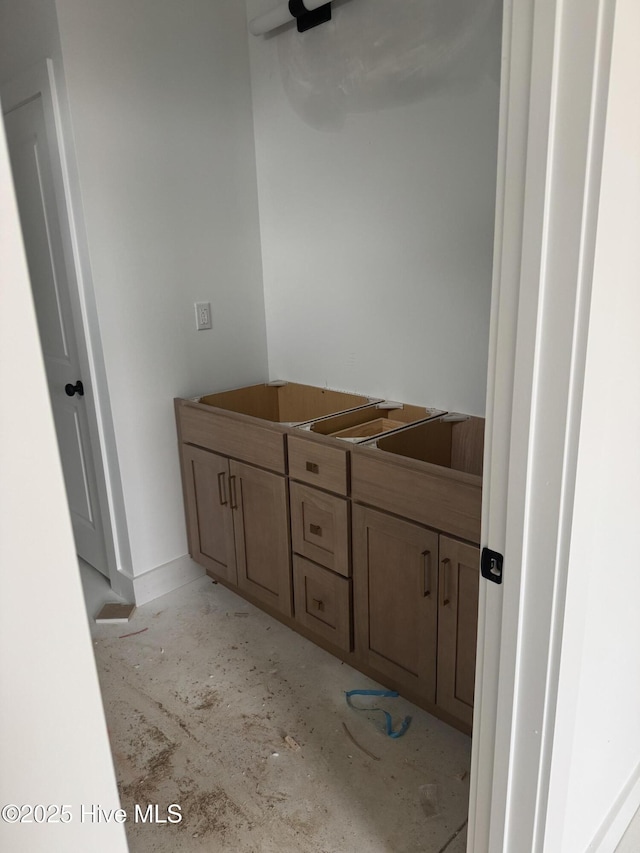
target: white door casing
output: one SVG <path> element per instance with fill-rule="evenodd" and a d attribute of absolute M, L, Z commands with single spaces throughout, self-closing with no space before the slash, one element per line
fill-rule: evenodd
<path fill-rule="evenodd" d="M 573 502 L 604 132 L 615 0 L 504 0 L 503 61 L 491 331 L 488 384 L 482 543 L 505 554 L 503 586 L 481 582 L 468 850 L 477 853 L 512 853 L 546 851 L 546 822 Z"/>
<path fill-rule="evenodd" d="M 108 576 L 107 560 L 94 463 L 84 396 L 79 393 L 68 396 L 64 387 L 81 382 L 87 395 L 91 392 L 89 377 L 81 375 L 78 349 L 69 293 L 69 277 L 74 274 L 65 263 L 62 230 L 64 226 L 58 214 L 52 171 L 53 167 L 41 94 L 5 114 L 5 124 L 39 330 L 58 442 L 77 551 L 84 560 Z"/>

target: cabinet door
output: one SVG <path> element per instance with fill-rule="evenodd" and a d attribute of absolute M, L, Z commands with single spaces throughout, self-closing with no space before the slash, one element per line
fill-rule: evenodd
<path fill-rule="evenodd" d="M 353 572 L 356 630 L 356 651 L 368 665 L 431 702 L 435 702 L 437 622 L 437 582 L 438 534 L 420 526 L 356 505 L 353 509 Z"/>
<path fill-rule="evenodd" d="M 182 444 L 183 479 L 189 546 L 189 551 L 193 559 L 202 565 L 212 574 L 236 585 L 236 562 L 233 523 L 229 492 L 229 462 L 227 458 L 214 453 Z"/>
<path fill-rule="evenodd" d="M 440 536 L 439 588 L 438 657 L 437 705 L 468 725 L 472 725 L 476 651 L 480 553 L 478 548 L 444 536 Z"/>
<path fill-rule="evenodd" d="M 234 523 L 238 576 L 238 586 L 254 597 L 288 616 L 292 616 L 292 595 L 287 484 L 284 477 L 232 460 L 230 464 L 230 486 Z"/>

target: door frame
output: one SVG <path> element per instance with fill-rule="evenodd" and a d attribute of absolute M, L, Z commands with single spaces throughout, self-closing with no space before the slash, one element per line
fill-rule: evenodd
<path fill-rule="evenodd" d="M 615 6 L 615 0 L 504 0 L 501 94 L 493 281 L 489 354 L 482 544 L 505 555 L 503 585 L 481 581 L 468 843 L 473 853 L 544 849 L 576 469 Z"/>
<path fill-rule="evenodd" d="M 52 59 L 47 59 L 36 64 L 13 80 L 3 85 L 0 91 L 3 113 L 8 112 L 38 97 L 42 100 L 58 215 L 67 226 L 61 229 L 65 264 L 73 274 L 69 276 L 69 294 L 81 374 L 85 380 L 85 402 L 91 451 L 96 474 L 99 508 L 104 533 L 109 579 L 113 590 L 127 600 L 134 601 L 129 540 L 101 343 L 98 318 L 85 233 L 79 182 L 75 168 L 75 159 L 70 151 L 71 127 L 65 99 L 59 97 Z"/>

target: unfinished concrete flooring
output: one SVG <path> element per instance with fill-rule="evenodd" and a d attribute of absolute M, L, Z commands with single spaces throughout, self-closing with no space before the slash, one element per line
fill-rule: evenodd
<path fill-rule="evenodd" d="M 465 850 L 471 740 L 402 699 L 376 700 L 399 722 L 407 713 L 413 718 L 408 732 L 397 740 L 383 734 L 381 714 L 352 710 L 345 702 L 345 690 L 379 686 L 206 577 L 138 609 L 127 625 L 92 625 L 95 652 L 123 806 L 133 815 L 135 805 L 157 804 L 162 818 L 169 804 L 180 804 L 184 820 L 178 824 L 126 824 L 131 853 L 218 853 L 442 853 L 461 853 Z"/>

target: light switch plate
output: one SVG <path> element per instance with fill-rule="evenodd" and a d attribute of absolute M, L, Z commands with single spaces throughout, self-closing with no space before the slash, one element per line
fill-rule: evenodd
<path fill-rule="evenodd" d="M 209 302 L 195 302 L 196 322 L 196 330 L 207 330 L 212 328 L 211 313 L 211 307 Z"/>

